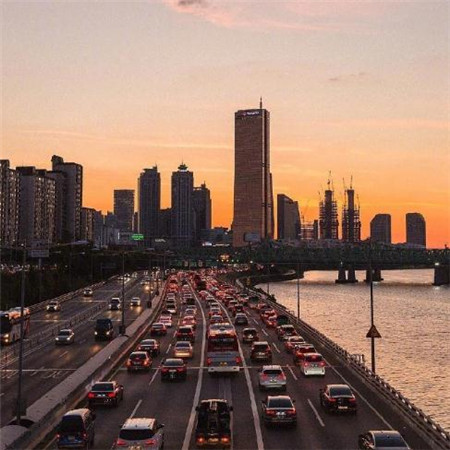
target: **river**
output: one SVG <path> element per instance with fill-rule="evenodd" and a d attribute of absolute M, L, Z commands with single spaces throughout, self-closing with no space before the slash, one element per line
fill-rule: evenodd
<path fill-rule="evenodd" d="M 433 270 L 395 270 L 382 272 L 384 281 L 374 284 L 374 304 L 375 324 L 382 337 L 376 340 L 376 363 L 377 373 L 443 427 L 450 431 L 450 319 L 450 290 L 448 286 L 435 287 L 431 285 L 433 278 Z M 370 327 L 370 287 L 364 282 L 365 272 L 356 272 L 360 283 L 343 285 L 335 284 L 336 271 L 310 271 L 300 282 L 300 315 L 303 320 L 316 328 L 351 353 L 361 353 L 365 355 L 366 363 L 370 368 L 370 340 L 365 337 Z M 269 284 L 269 289 L 278 301 L 293 311 L 297 312 L 297 280 Z M 267 291 L 267 284 L 261 284 L 261 288 Z"/>

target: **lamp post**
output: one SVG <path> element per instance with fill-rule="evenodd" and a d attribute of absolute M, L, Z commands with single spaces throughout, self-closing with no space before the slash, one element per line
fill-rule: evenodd
<path fill-rule="evenodd" d="M 122 290 L 121 294 L 122 298 L 122 309 L 121 320 L 120 333 L 121 335 L 125 335 L 125 268 L 124 251 L 122 251 Z"/>
<path fill-rule="evenodd" d="M 297 261 L 297 318 L 300 319 L 300 265 Z"/>

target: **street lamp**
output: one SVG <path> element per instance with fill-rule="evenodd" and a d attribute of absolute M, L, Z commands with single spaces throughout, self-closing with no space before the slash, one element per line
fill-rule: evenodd
<path fill-rule="evenodd" d="M 124 335 L 125 335 L 125 329 L 126 331 L 125 324 L 125 270 L 124 251 L 122 251 L 122 290 L 121 294 L 122 300 L 122 305 L 121 324 L 119 334 Z"/>
<path fill-rule="evenodd" d="M 297 318 L 300 319 L 300 265 L 297 261 Z"/>

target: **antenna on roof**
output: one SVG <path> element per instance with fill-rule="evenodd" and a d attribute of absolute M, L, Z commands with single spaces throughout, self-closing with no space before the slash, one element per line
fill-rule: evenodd
<path fill-rule="evenodd" d="M 260 109 L 264 109 L 263 108 L 262 95 L 260 98 Z"/>

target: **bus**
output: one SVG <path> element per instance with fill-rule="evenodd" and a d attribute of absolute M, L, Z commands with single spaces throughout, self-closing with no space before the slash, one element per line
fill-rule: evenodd
<path fill-rule="evenodd" d="M 16 308 L 13 308 L 7 311 L 0 311 L 0 341 L 1 345 L 11 344 L 20 339 L 21 310 L 20 306 Z M 23 325 L 23 336 L 25 337 L 28 335 L 30 327 L 30 312 L 29 308 L 24 308 Z"/>
<path fill-rule="evenodd" d="M 235 330 L 229 328 L 230 324 L 216 324 L 208 330 L 207 337 L 207 359 L 208 373 L 227 372 L 239 372 L 242 364 L 242 360 L 240 356 L 237 336 Z"/>

